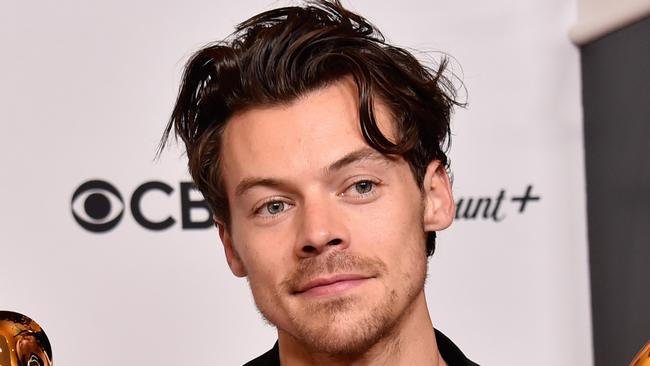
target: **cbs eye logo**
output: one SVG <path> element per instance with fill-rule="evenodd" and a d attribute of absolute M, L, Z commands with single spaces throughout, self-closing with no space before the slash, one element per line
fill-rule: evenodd
<path fill-rule="evenodd" d="M 95 233 L 100 233 L 108 231 L 116 227 L 123 218 L 126 207 L 123 197 L 113 185 L 103 180 L 90 180 L 80 185 L 73 193 L 71 203 L 72 214 L 75 220 L 82 228 Z M 200 193 L 191 182 L 180 182 L 178 189 L 180 196 L 180 218 L 182 229 L 205 229 L 213 226 L 212 215 L 206 200 L 199 194 L 200 198 L 191 198 L 193 193 Z M 163 182 L 157 181 L 150 181 L 142 184 L 135 189 L 131 195 L 128 206 L 132 218 L 142 227 L 149 230 L 157 231 L 166 229 L 175 224 L 177 220 L 171 215 L 161 220 L 151 220 L 152 215 L 146 213 L 141 204 L 142 200 L 149 192 L 156 191 L 170 197 L 175 191 L 173 187 Z"/>
<path fill-rule="evenodd" d="M 85 229 L 92 232 L 105 232 L 112 229 L 118 224 L 122 217 L 124 212 L 124 203 L 120 192 L 108 182 L 97 180 L 92 180 L 84 183 L 77 188 L 72 197 L 72 213 L 74 218 L 79 225 Z"/>

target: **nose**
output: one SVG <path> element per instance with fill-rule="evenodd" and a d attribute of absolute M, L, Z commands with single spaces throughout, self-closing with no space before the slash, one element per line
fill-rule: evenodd
<path fill-rule="evenodd" d="M 343 250 L 349 246 L 349 234 L 348 229 L 345 224 L 345 219 L 340 211 L 336 209 L 336 204 L 333 199 L 324 199 L 317 202 L 312 201 L 303 205 L 298 222 L 298 235 L 295 249 L 297 257 L 304 258 L 316 256 L 326 251 L 334 249 Z"/>

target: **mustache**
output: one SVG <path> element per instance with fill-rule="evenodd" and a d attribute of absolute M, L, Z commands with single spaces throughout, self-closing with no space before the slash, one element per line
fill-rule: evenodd
<path fill-rule="evenodd" d="M 377 258 L 363 257 L 354 255 L 339 251 L 335 251 L 325 256 L 316 256 L 302 260 L 294 270 L 282 281 L 281 286 L 284 290 L 292 293 L 296 292 L 308 282 L 320 276 L 342 273 L 349 273 L 360 274 L 369 277 L 377 277 L 387 272 L 387 267 L 385 263 Z"/>

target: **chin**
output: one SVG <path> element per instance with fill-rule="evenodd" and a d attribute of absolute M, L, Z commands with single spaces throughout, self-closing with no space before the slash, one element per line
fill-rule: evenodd
<path fill-rule="evenodd" d="M 338 319 L 333 322 L 316 324 L 312 322 L 311 324 L 306 324 L 298 329 L 297 339 L 298 337 L 306 347 L 314 351 L 328 354 L 334 356 L 349 358 L 362 354 L 375 345 L 381 340 L 388 337 L 395 327 L 397 323 L 397 319 L 385 310 L 383 312 L 371 311 L 366 312 L 365 316 L 354 319 Z"/>
<path fill-rule="evenodd" d="M 343 297 L 320 303 L 302 309 L 302 311 L 291 318 L 293 331 L 289 332 L 298 342 L 312 351 L 325 353 L 333 356 L 350 357 L 361 354 L 391 333 L 398 321 L 400 315 L 394 313 L 395 308 L 391 306 L 391 301 L 381 304 L 359 306 L 358 298 L 350 297 Z M 396 300 L 392 296 L 388 299 Z"/>

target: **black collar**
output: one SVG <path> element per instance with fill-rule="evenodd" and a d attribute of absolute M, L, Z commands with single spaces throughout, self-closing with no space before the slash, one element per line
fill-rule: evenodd
<path fill-rule="evenodd" d="M 478 366 L 477 364 L 468 359 L 456 345 L 447 337 L 441 332 L 435 330 L 436 341 L 440 353 L 442 357 L 449 366 Z M 244 366 L 280 366 L 278 341 L 276 342 L 273 348 L 264 354 L 245 364 Z"/>

